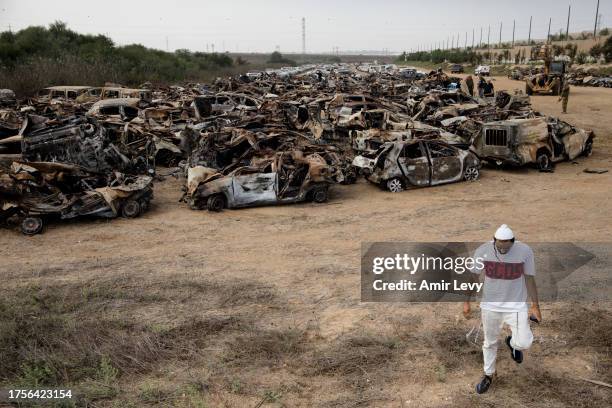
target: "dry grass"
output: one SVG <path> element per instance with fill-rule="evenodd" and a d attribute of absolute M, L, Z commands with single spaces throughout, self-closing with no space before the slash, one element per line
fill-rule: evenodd
<path fill-rule="evenodd" d="M 273 304 L 275 296 L 262 286 L 245 283 L 242 288 L 253 296 L 240 297 L 236 288 L 189 279 L 178 279 L 160 284 L 134 279 L 119 279 L 72 283 L 52 283 L 44 285 L 31 285 L 0 291 L 0 383 L 28 386 L 75 386 L 85 393 L 85 400 L 115 396 L 117 390 L 100 394 L 99 389 L 91 390 L 90 384 L 98 383 L 110 373 L 113 381 L 117 378 L 132 378 L 149 374 L 170 362 L 194 361 L 210 343 L 211 339 L 223 333 L 237 332 L 251 326 L 249 317 L 231 313 L 220 315 L 210 315 L 200 312 L 184 320 L 171 320 L 165 324 L 152 324 L 136 317 L 129 311 L 166 304 L 186 304 L 207 301 L 206 307 L 213 309 L 230 305 L 255 304 L 259 298 Z"/>

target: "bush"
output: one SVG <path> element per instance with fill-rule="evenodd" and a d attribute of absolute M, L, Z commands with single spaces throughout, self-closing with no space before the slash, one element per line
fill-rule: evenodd
<path fill-rule="evenodd" d="M 162 82 L 192 79 L 196 80 L 209 76 L 211 72 L 230 69 L 235 63 L 228 54 L 193 52 L 181 49 L 172 53 L 145 47 L 139 44 L 116 46 L 111 39 L 103 35 L 82 35 L 71 30 L 62 22 L 55 22 L 47 28 L 40 26 L 32 26 L 16 32 L 0 32 L 0 88 L 11 88 L 19 94 L 29 94 L 44 86 L 68 84 L 73 85 L 101 85 L 107 81 L 122 83 L 128 85 L 136 85 L 146 81 L 155 81 Z"/>
<path fill-rule="evenodd" d="M 280 52 L 276 51 L 270 55 L 270 57 L 267 62 L 270 63 L 279 64 L 296 65 L 296 62 L 292 60 L 285 58 Z"/>

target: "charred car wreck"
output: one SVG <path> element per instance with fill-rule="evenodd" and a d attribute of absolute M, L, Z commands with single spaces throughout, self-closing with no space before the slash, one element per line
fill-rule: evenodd
<path fill-rule="evenodd" d="M 21 230 L 24 234 L 33 235 L 41 232 L 45 222 L 54 219 L 64 220 L 85 216 L 92 216 L 108 218 L 114 218 L 120 215 L 127 218 L 136 217 L 147 210 L 153 197 L 152 186 L 152 178 L 148 176 L 131 176 L 116 172 L 108 175 L 92 173 L 81 167 L 67 164 L 43 162 L 33 162 L 27 163 L 15 162 L 8 169 L 0 170 L 0 221 L 5 221 L 12 217 L 16 217 L 20 220 Z"/>
<path fill-rule="evenodd" d="M 592 150 L 595 134 L 591 131 L 576 128 L 563 121 L 554 118 L 539 117 L 530 119 L 511 119 L 504 121 L 485 123 L 478 137 L 474 140 L 473 149 L 483 160 L 496 165 L 520 166 L 530 164 L 536 165 L 540 171 L 551 171 L 553 163 L 565 160 L 572 160 L 581 155 L 589 156 Z"/>
<path fill-rule="evenodd" d="M 250 166 L 241 166 L 226 174 L 217 172 L 213 169 L 202 167 L 194 167 L 189 169 L 188 180 L 188 189 L 185 197 L 192 209 L 201 209 L 206 208 L 210 211 L 220 211 L 224 208 L 236 208 L 265 205 L 293 203 L 309 200 L 319 203 L 327 201 L 329 185 L 332 181 L 333 170 L 320 155 L 314 154 L 304 156 L 301 151 L 277 152 L 272 158 L 258 161 Z"/>
<path fill-rule="evenodd" d="M 460 149 L 438 140 L 425 140 L 416 139 L 402 142 L 386 142 L 375 154 L 356 156 L 353 163 L 368 180 L 392 192 L 399 192 L 410 187 L 419 187 L 432 186 L 464 180 L 473 181 L 479 179 L 480 169 L 480 162 L 477 156 L 472 152 Z"/>

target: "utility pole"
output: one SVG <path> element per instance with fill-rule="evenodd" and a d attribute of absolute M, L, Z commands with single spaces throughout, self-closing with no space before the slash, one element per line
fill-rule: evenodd
<path fill-rule="evenodd" d="M 467 42 L 468 38 L 468 34 L 466 31 L 465 36 L 465 45 L 464 47 L 466 51 L 467 49 Z"/>
<path fill-rule="evenodd" d="M 168 36 L 165 37 L 166 41 L 166 51 L 169 52 L 168 40 Z"/>
<path fill-rule="evenodd" d="M 453 35 L 452 37 L 451 50 L 455 48 L 455 36 Z"/>
<path fill-rule="evenodd" d="M 488 29 L 487 46 L 488 51 L 490 59 L 491 62 L 491 58 L 490 45 L 490 32 L 491 28 L 489 24 Z"/>
<path fill-rule="evenodd" d="M 550 34 L 551 24 L 552 18 L 549 18 L 548 34 L 547 38 L 547 42 L 550 42 Z"/>
<path fill-rule="evenodd" d="M 480 34 L 479 48 L 480 47 L 481 47 L 483 43 L 483 27 L 481 27 Z"/>
<path fill-rule="evenodd" d="M 502 32 L 503 22 L 500 22 L 500 30 L 499 41 L 500 47 L 501 49 L 502 39 Z"/>
<path fill-rule="evenodd" d="M 596 38 L 597 34 L 597 29 L 599 14 L 599 4 L 600 4 L 599 0 L 597 2 L 597 4 L 595 16 L 595 21 L 594 34 L 594 38 Z"/>
<path fill-rule="evenodd" d="M 475 41 L 475 30 L 473 27 L 472 43 L 472 50 L 474 49 Z"/>
<path fill-rule="evenodd" d="M 568 10 L 568 15 L 566 31 L 566 41 L 569 41 L 569 27 L 570 21 L 571 9 L 571 5 L 570 3 Z"/>
<path fill-rule="evenodd" d="M 530 16 L 529 31 L 528 40 L 528 44 L 529 46 L 531 42 L 531 38 L 532 22 L 532 16 Z"/>
<path fill-rule="evenodd" d="M 513 20 L 513 26 L 512 43 L 512 48 L 514 48 L 515 40 L 515 20 Z"/>

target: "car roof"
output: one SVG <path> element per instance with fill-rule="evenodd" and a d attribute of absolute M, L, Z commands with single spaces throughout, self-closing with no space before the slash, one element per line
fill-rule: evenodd
<path fill-rule="evenodd" d="M 95 87 L 89 86 L 53 86 L 44 88 L 46 90 L 58 90 L 62 91 L 69 90 L 82 90 L 91 89 Z"/>
<path fill-rule="evenodd" d="M 92 108 L 97 107 L 122 106 L 137 106 L 141 99 L 135 98 L 115 98 L 113 99 L 104 99 L 99 101 L 92 105 Z"/>

